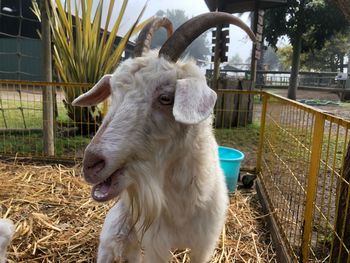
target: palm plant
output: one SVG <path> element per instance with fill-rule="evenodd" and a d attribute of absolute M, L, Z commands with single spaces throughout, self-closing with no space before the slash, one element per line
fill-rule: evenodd
<path fill-rule="evenodd" d="M 110 27 L 112 14 L 115 8 L 115 0 L 110 0 L 105 23 L 103 28 L 102 19 L 103 0 L 98 1 L 97 8 L 93 12 L 93 0 L 67 0 L 64 5 L 58 0 L 42 0 L 50 3 L 47 11 L 49 18 L 52 34 L 54 69 L 60 81 L 65 82 L 94 83 L 98 81 L 104 74 L 109 73 L 116 67 L 131 36 L 136 33 L 144 26 L 147 21 L 138 24 L 145 8 L 145 6 L 142 10 L 131 27 L 121 40 L 117 46 L 115 46 L 118 31 L 129 0 L 123 0 L 118 16 L 109 33 L 108 30 Z M 64 102 L 69 118 L 79 125 L 82 133 L 85 134 L 95 131 L 102 118 L 102 114 L 98 107 L 81 108 L 73 107 L 70 103 L 78 96 L 88 90 L 85 88 L 64 88 L 64 92 L 65 98 Z M 40 20 L 40 9 L 36 1 L 33 1 L 33 11 Z"/>

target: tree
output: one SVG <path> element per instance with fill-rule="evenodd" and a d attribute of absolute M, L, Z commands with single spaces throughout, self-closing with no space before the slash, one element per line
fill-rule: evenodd
<path fill-rule="evenodd" d="M 337 33 L 335 37 L 330 40 L 326 41 L 324 47 L 319 50 L 311 50 L 305 54 L 303 63 L 303 67 L 307 70 L 311 70 L 330 71 L 334 72 L 339 71 L 343 71 L 344 67 L 344 58 L 349 50 L 350 44 L 348 36 L 343 34 Z"/>
<path fill-rule="evenodd" d="M 243 64 L 243 60 L 242 59 L 238 53 L 236 53 L 229 59 L 228 63 L 231 65 L 236 65 Z"/>
<path fill-rule="evenodd" d="M 336 5 L 339 9 L 344 15 L 349 22 L 350 20 L 350 1 L 348 0 L 332 0 Z"/>
<path fill-rule="evenodd" d="M 326 2 L 323 0 L 287 0 L 287 6 L 282 8 L 272 9 L 266 11 L 265 18 L 265 29 L 264 33 L 267 41 L 271 46 L 276 47 L 279 37 L 286 35 L 293 48 L 290 82 L 288 90 L 288 98 L 296 99 L 297 80 L 300 66 L 300 53 L 306 51 L 313 49 L 321 49 L 324 45 L 325 41 L 331 38 L 336 32 L 344 32 L 347 28 L 348 24 L 343 15 L 331 2 Z"/>
<path fill-rule="evenodd" d="M 273 48 L 269 46 L 265 52 L 264 51 L 264 56 L 263 61 L 264 59 L 264 64 L 268 66 L 266 67 L 270 70 L 281 70 L 283 69 L 281 65 L 281 63 L 279 57 L 276 52 Z"/>
<path fill-rule="evenodd" d="M 307 52 L 301 53 L 300 58 L 301 69 L 311 71 L 330 71 L 334 72 L 339 71 L 343 71 L 344 63 L 344 58 L 349 50 L 350 46 L 349 39 L 346 35 L 338 33 L 335 37 L 330 40 L 326 41 L 323 48 L 319 50 L 310 50 Z M 292 62 L 292 46 L 288 45 L 278 49 L 277 53 L 285 69 L 290 69 Z"/>
<path fill-rule="evenodd" d="M 292 63 L 292 59 L 293 47 L 290 45 L 286 45 L 288 46 L 279 47 L 277 51 L 277 55 L 281 63 L 281 66 L 283 70 L 290 70 L 291 68 Z"/>
<path fill-rule="evenodd" d="M 184 56 L 189 55 L 196 59 L 203 60 L 207 61 L 207 56 L 210 55 L 209 43 L 207 39 L 206 40 L 207 34 L 202 34 L 188 47 L 184 53 Z M 174 9 L 176 10 L 168 10 L 164 11 L 160 10 L 155 14 L 158 16 L 166 16 L 173 24 L 175 31 L 178 27 L 189 19 L 186 15 L 184 10 Z M 166 40 L 166 30 L 160 30 L 155 33 L 151 44 L 151 48 L 159 48 Z"/>

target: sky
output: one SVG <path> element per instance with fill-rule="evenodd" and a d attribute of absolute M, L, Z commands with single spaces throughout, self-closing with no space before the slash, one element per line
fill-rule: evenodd
<path fill-rule="evenodd" d="M 147 7 L 143 16 L 144 19 L 148 18 L 152 16 L 159 10 L 176 9 L 180 9 L 185 10 L 186 15 L 190 17 L 204 13 L 210 11 L 206 5 L 204 0 L 147 0 Z M 230 25 L 230 43 L 229 47 L 228 58 L 232 57 L 234 54 L 238 53 L 244 62 L 251 54 L 251 48 L 252 44 L 245 32 L 239 28 Z M 129 0 L 128 6 L 126 10 L 126 15 L 122 22 L 121 28 L 119 33 L 122 34 L 126 32 L 130 27 L 136 18 L 137 14 L 139 13 L 146 2 L 146 0 Z M 250 25 L 248 14 L 244 14 L 241 18 L 245 22 Z M 105 1 L 106 9 L 109 1 Z M 118 8 L 116 8 L 115 14 L 119 13 L 118 12 Z M 208 34 L 208 38 L 210 41 L 211 34 Z M 115 2 L 121 2 L 120 0 Z"/>

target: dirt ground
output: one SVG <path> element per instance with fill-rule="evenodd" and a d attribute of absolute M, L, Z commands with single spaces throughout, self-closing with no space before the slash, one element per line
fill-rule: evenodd
<path fill-rule="evenodd" d="M 316 106 L 312 105 L 315 107 L 327 113 L 346 119 L 350 120 L 350 102 L 344 103 L 340 102 L 339 96 L 335 93 L 321 91 L 299 90 L 297 92 L 297 100 L 307 99 L 308 100 L 333 101 L 332 102 L 340 103 L 338 105 Z M 287 97 L 287 90 L 285 89 L 273 89 L 269 90 L 265 90 L 275 94 Z"/>
<path fill-rule="evenodd" d="M 300 99 L 317 99 L 324 100 L 339 101 L 339 98 L 337 94 L 335 93 L 319 91 L 302 90 L 298 90 L 297 93 L 297 100 Z M 287 97 L 287 89 L 268 89 L 265 91 L 269 91 L 271 92 L 282 96 Z"/>

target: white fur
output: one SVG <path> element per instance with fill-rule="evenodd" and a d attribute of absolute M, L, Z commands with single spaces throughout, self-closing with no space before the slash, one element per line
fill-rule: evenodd
<path fill-rule="evenodd" d="M 9 219 L 0 219 L 0 263 L 5 263 L 6 261 L 6 254 L 7 248 L 9 244 L 12 239 L 15 229 L 13 222 Z"/>
<path fill-rule="evenodd" d="M 106 166 L 93 178 L 86 179 L 91 182 L 104 179 L 121 167 L 125 168 L 124 176 L 120 180 L 119 185 L 125 185 L 125 189 L 121 194 L 117 202 L 107 215 L 100 238 L 97 262 L 113 262 L 114 259 L 123 258 L 131 262 L 162 263 L 171 259 L 169 251 L 175 248 L 191 248 L 191 263 L 204 263 L 210 259 L 223 226 L 228 205 L 228 196 L 223 174 L 219 163 L 217 145 L 213 132 L 211 113 L 217 96 L 206 84 L 205 78 L 193 62 L 179 62 L 175 64 L 157 56 L 153 51 L 145 56 L 128 60 L 120 65 L 110 80 L 112 101 L 110 109 L 104 120 L 102 126 L 85 151 L 86 161 L 91 156 L 103 156 Z M 174 94 L 174 106 L 163 106 L 158 102 L 159 94 Z M 183 94 L 177 93 L 177 88 L 180 84 Z M 74 102 L 79 106 L 79 98 Z"/>

